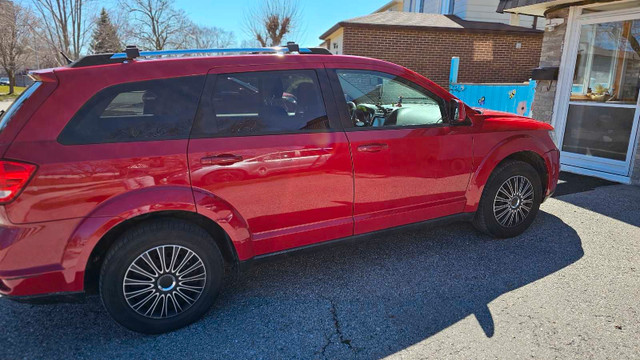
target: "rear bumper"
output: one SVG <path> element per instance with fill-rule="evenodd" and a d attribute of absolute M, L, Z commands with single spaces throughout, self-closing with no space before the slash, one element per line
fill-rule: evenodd
<path fill-rule="evenodd" d="M 74 269 L 65 269 L 63 265 L 65 258 L 66 249 L 72 233 L 81 219 L 74 219 L 28 224 L 12 224 L 7 218 L 4 207 L 0 206 L 0 294 L 13 297 L 36 296 L 54 293 L 83 292 L 83 270 L 79 273 Z"/>
<path fill-rule="evenodd" d="M 72 280 L 68 282 L 66 272 L 62 270 L 26 276 L 12 277 L 0 276 L 0 294 L 14 298 L 27 297 L 34 297 L 52 294 L 65 293 L 75 293 L 82 292 L 83 285 L 82 282 L 82 276 L 74 276 Z M 79 281 L 74 280 L 79 278 Z"/>

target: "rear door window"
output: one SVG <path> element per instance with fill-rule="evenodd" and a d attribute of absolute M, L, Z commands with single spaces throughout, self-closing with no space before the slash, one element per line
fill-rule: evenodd
<path fill-rule="evenodd" d="M 71 120 L 59 136 L 59 142 L 68 145 L 81 144 L 184 139 L 188 138 L 206 76 L 191 76 L 129 83 L 113 86 L 99 92 L 86 103 Z"/>
<path fill-rule="evenodd" d="M 228 136 L 242 136 L 322 131 L 331 129 L 317 75 L 314 70 L 287 70 L 283 71 L 253 72 L 224 74 L 217 75 L 212 94 L 208 104 L 202 107 L 202 111 L 195 124 L 193 133 L 193 137 Z"/>

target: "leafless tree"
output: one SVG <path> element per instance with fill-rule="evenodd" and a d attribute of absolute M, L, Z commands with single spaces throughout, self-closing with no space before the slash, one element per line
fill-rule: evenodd
<path fill-rule="evenodd" d="M 33 14 L 26 8 L 9 0 L 0 0 L 0 24 L 2 24 L 2 28 L 0 32 L 0 64 L 6 73 L 9 79 L 9 94 L 13 94 L 16 80 L 16 73 L 24 63 L 27 56 L 27 45 L 30 33 L 27 24 L 33 20 Z"/>
<path fill-rule="evenodd" d="M 249 9 L 245 14 L 245 29 L 247 33 L 264 47 L 281 45 L 285 35 L 290 34 L 298 25 L 301 14 L 297 2 L 290 0 L 263 0 L 262 5 L 256 8 Z"/>
<path fill-rule="evenodd" d="M 254 48 L 263 46 L 254 38 L 250 38 L 252 39 L 245 39 L 240 42 L 240 48 Z"/>
<path fill-rule="evenodd" d="M 135 30 L 134 36 L 141 44 L 142 48 L 161 50 L 167 47 L 179 46 L 180 37 L 188 23 L 184 11 L 175 9 L 173 5 L 173 0 L 120 0 L 120 4 L 122 8 L 129 12 L 131 25 Z"/>
<path fill-rule="evenodd" d="M 234 33 L 217 27 L 201 26 L 195 24 L 191 24 L 185 27 L 182 35 L 183 39 L 181 42 L 183 47 L 192 48 L 225 48 L 229 47 L 235 43 L 235 38 Z"/>
<path fill-rule="evenodd" d="M 78 59 L 85 46 L 87 35 L 91 31 L 92 20 L 85 15 L 85 5 L 92 0 L 33 0 L 34 7 L 39 14 L 45 36 L 52 47 L 64 53 L 73 58 Z M 58 58 L 61 64 L 66 63 L 60 55 Z"/>
<path fill-rule="evenodd" d="M 113 15 L 112 21 L 115 28 L 116 28 L 118 37 L 121 41 L 123 45 L 133 45 L 137 43 L 136 31 L 134 27 L 131 22 L 130 15 L 129 11 L 121 6 L 118 6 L 110 10 L 110 15 Z"/>

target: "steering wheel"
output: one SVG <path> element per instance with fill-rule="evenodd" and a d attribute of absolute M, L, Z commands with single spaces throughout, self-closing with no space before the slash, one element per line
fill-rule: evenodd
<path fill-rule="evenodd" d="M 347 105 L 349 109 L 350 118 L 355 125 L 357 121 L 356 112 L 357 107 L 355 103 L 351 101 L 347 101 Z"/>
<path fill-rule="evenodd" d="M 354 102 L 348 101 L 347 104 L 349 108 L 351 121 L 357 127 L 372 126 L 372 122 L 373 118 L 369 113 L 363 110 L 358 108 Z"/>

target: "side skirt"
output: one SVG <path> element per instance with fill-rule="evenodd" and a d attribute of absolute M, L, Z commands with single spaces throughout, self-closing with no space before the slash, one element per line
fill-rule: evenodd
<path fill-rule="evenodd" d="M 238 271 L 243 272 L 249 270 L 252 266 L 269 260 L 274 260 L 283 256 L 294 254 L 299 254 L 308 252 L 322 248 L 327 248 L 334 246 L 353 243 L 389 234 L 411 230 L 435 227 L 457 222 L 467 222 L 472 220 L 475 213 L 461 213 L 428 220 L 416 223 L 408 224 L 381 230 L 376 231 L 318 243 L 294 248 L 276 252 L 257 256 L 251 259 L 239 262 L 238 267 Z"/>
<path fill-rule="evenodd" d="M 24 296 L 2 296 L 2 297 L 12 301 L 29 304 L 36 305 L 44 305 L 64 303 L 84 303 L 86 300 L 86 296 L 84 292 L 62 292 L 60 293 L 53 293 L 36 295 Z"/>

